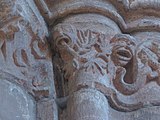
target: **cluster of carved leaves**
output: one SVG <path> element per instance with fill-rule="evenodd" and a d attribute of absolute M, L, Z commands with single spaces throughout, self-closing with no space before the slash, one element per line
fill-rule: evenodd
<path fill-rule="evenodd" d="M 20 22 L 18 27 L 16 23 L 13 23 L 13 25 L 9 25 L 7 28 L 3 29 L 0 30 L 0 48 L 1 58 L 3 58 L 3 63 L 7 65 L 7 61 L 8 62 L 13 65 L 11 69 L 17 69 L 17 71 L 20 70 L 22 75 L 23 75 L 25 80 L 28 81 L 26 78 L 32 80 L 32 85 L 36 87 L 40 86 L 44 86 L 42 84 L 46 82 L 44 78 L 44 76 L 47 77 L 47 75 L 43 75 L 47 72 L 45 67 L 47 67 L 45 64 L 45 62 L 38 62 L 38 61 L 47 59 L 48 55 L 48 45 L 45 38 L 43 39 L 42 39 L 32 31 L 31 27 L 27 24 L 27 26 L 22 26 L 25 28 L 24 31 L 19 30 L 22 29 L 21 23 Z M 10 46 L 13 48 L 9 48 L 10 43 L 11 44 L 14 46 Z M 11 57 L 9 53 L 11 50 L 12 52 Z M 30 39 L 28 39 L 25 37 L 30 37 Z M 28 40 L 28 42 L 25 42 L 25 40 Z M 29 44 L 27 45 L 22 45 L 24 44 Z M 22 42 L 23 43 L 18 43 L 18 42 Z M 24 34 L 28 34 L 28 36 L 26 35 Z M 19 37 L 19 38 L 17 37 L 18 35 Z M 35 73 L 35 75 L 32 74 Z M 14 66 L 15 64 L 15 68 Z"/>
<path fill-rule="evenodd" d="M 87 83 L 88 87 L 94 88 L 102 92 L 108 99 L 112 106 L 116 109 L 122 111 L 132 111 L 140 108 L 146 105 L 145 100 L 140 99 L 139 101 L 127 103 L 123 100 L 132 95 L 135 100 L 136 93 L 141 94 L 145 93 L 146 87 L 150 82 L 156 82 L 159 86 L 160 82 L 160 44 L 159 46 L 160 41 L 155 39 L 147 40 L 140 41 L 129 35 L 123 34 L 117 34 L 112 38 L 108 40 L 107 36 L 103 34 L 86 29 L 77 29 L 73 26 L 69 24 L 60 24 L 55 27 L 53 34 L 54 40 L 53 42 L 55 50 L 59 55 L 61 63 L 60 66 L 62 68 L 61 75 L 63 70 L 65 74 L 64 78 L 72 81 L 75 71 L 78 74 L 79 71 L 87 72 L 92 75 L 97 74 L 100 76 L 107 75 L 112 75 L 111 80 L 110 78 L 112 84 L 109 86 L 104 85 L 99 82 L 93 82 L 90 87 Z M 159 101 L 152 101 L 152 99 L 148 98 L 152 93 L 147 94 L 149 95 L 143 95 L 149 100 L 148 103 L 154 105 L 159 105 Z M 87 87 L 83 83 L 80 87 Z"/>
<path fill-rule="evenodd" d="M 7 73 L 18 78 L 19 78 L 19 80 L 18 84 L 19 84 L 24 87 L 30 92 L 33 94 L 36 94 L 35 91 L 40 90 L 47 90 L 48 92 L 49 86 L 49 81 L 51 78 L 52 71 L 52 67 L 50 66 L 51 62 L 48 49 L 48 44 L 45 36 L 46 34 L 46 26 L 44 26 L 44 30 L 40 28 L 44 25 L 39 22 L 37 17 L 30 8 L 26 5 L 28 10 L 33 18 L 28 20 L 27 17 L 26 15 L 25 18 L 23 13 L 28 12 L 23 10 L 21 5 L 18 4 L 18 2 L 16 4 L 16 0 L 12 1 L 3 1 L 3 0 L 0 2 L 3 9 L 0 8 L 1 21 L 0 22 L 1 23 L 0 30 L 0 57 L 1 63 L 0 61 L 1 68 L 0 66 L 1 71 L 4 71 L 1 73 Z M 12 80 L 13 83 L 14 81 L 17 85 L 17 80 Z M 32 23 L 29 21 L 30 20 L 32 20 Z"/>
<path fill-rule="evenodd" d="M 137 55 L 138 60 L 139 62 L 139 66 L 140 68 L 145 70 L 147 73 L 146 72 L 147 76 L 148 82 L 151 81 L 156 80 L 156 81 L 159 85 L 160 73 L 160 48 L 159 41 L 151 40 L 147 40 L 146 42 L 142 43 L 138 50 Z"/>
<path fill-rule="evenodd" d="M 62 65 L 65 72 L 66 78 L 73 76 L 73 73 L 77 70 L 83 70 L 86 72 L 91 72 L 91 74 L 102 74 L 100 75 L 109 74 L 113 74 L 113 83 L 115 88 L 121 93 L 126 95 L 130 95 L 136 92 L 144 86 L 150 81 L 156 81 L 159 85 L 159 80 L 160 72 L 159 74 L 160 58 L 160 52 L 159 41 L 152 40 L 142 41 L 144 42 L 139 42 L 134 38 L 129 35 L 121 34 L 116 35 L 110 40 L 103 34 L 86 29 L 77 29 L 73 26 L 68 24 L 59 24 L 54 30 L 54 40 L 56 50 L 59 54 L 64 64 Z M 127 73 L 127 71 L 132 71 L 132 77 L 128 78 L 129 77 L 125 78 L 126 75 L 131 76 L 131 73 Z M 115 71 L 108 68 L 109 64 L 115 69 Z"/>
<path fill-rule="evenodd" d="M 86 72 L 90 72 L 94 74 L 97 73 L 99 73 L 103 75 L 108 71 L 107 68 L 107 67 L 109 56 L 111 52 L 109 44 L 105 35 L 100 33 L 89 30 L 79 30 L 70 25 L 66 25 L 62 24 L 64 25 L 60 25 L 55 28 L 54 36 L 55 38 L 56 47 L 61 56 L 61 57 L 65 64 L 64 65 L 63 69 L 67 72 L 66 75 L 70 74 L 71 70 L 68 71 L 68 68 L 75 68 L 72 70 L 74 73 L 74 69 L 80 70 L 81 69 L 85 70 Z"/>

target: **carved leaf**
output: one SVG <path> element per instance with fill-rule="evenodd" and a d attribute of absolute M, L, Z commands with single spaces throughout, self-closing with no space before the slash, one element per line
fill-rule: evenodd
<path fill-rule="evenodd" d="M 13 53 L 13 57 L 15 65 L 19 67 L 25 67 L 29 65 L 29 62 L 27 54 L 25 50 L 23 49 L 19 49 L 15 50 L 15 52 Z"/>
<path fill-rule="evenodd" d="M 45 43 L 41 42 L 36 40 L 36 41 L 33 42 L 31 46 L 32 46 L 32 50 L 31 48 L 32 52 L 31 50 L 32 53 L 36 60 L 37 59 L 45 59 L 47 53 L 46 50 L 47 52 L 47 47 Z"/>
<path fill-rule="evenodd" d="M 3 46 L 2 44 L 1 49 L 4 59 L 6 59 L 7 56 L 6 51 L 6 42 L 4 40 Z"/>
<path fill-rule="evenodd" d="M 96 37 L 90 30 L 83 31 L 81 30 L 77 30 L 77 34 L 78 36 L 77 45 L 78 43 L 79 47 L 86 48 L 86 49 L 93 45 L 93 43 L 94 45 L 97 39 L 97 35 Z"/>
<path fill-rule="evenodd" d="M 0 42 L 4 41 L 6 39 L 6 35 L 4 31 L 0 30 Z M 1 47 L 1 43 L 0 45 Z"/>

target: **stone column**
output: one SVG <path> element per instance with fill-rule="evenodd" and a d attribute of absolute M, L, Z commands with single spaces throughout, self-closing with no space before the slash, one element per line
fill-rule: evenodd
<path fill-rule="evenodd" d="M 110 80 L 112 76 L 111 68 L 109 71 L 109 66 L 113 63 L 107 64 L 110 60 L 110 55 L 111 51 L 110 47 L 110 39 L 116 34 L 121 32 L 118 27 L 113 21 L 106 17 L 100 15 L 94 14 L 81 14 L 73 16 L 67 18 L 60 23 L 55 26 L 53 32 L 53 47 L 56 53 L 59 57 L 58 64 L 59 62 L 59 66 L 61 73 L 64 77 L 64 85 L 68 92 L 63 96 L 68 96 L 67 107 L 67 112 L 68 120 L 108 120 L 108 103 L 107 99 L 103 93 L 96 89 L 95 85 L 96 83 L 101 84 L 105 86 L 110 86 Z"/>

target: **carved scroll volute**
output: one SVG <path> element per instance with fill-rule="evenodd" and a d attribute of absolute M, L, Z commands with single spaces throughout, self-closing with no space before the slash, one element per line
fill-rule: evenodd
<path fill-rule="evenodd" d="M 57 48 L 54 50 L 58 53 L 59 53 L 61 59 L 63 64 L 62 67 L 63 65 L 63 71 L 65 71 L 65 76 L 64 74 L 65 79 L 71 79 L 71 77 L 73 77 L 76 70 L 77 68 L 78 70 L 78 63 L 76 61 L 77 57 L 76 53 L 77 54 L 72 48 L 75 40 L 76 40 L 75 36 L 76 32 L 74 28 L 73 27 L 73 26 L 65 24 L 61 24 L 59 25 L 54 28 L 53 36 L 54 41 L 53 45 L 56 46 L 53 48 Z"/>

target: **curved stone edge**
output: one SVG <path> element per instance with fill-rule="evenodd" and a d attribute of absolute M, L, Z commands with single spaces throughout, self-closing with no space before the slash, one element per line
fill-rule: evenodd
<path fill-rule="evenodd" d="M 75 14 L 88 13 L 94 13 L 103 15 L 110 18 L 118 24 L 123 33 L 129 33 L 137 31 L 148 31 L 146 30 L 160 31 L 160 19 L 159 21 L 160 14 L 157 12 L 160 8 L 160 3 L 154 0 L 148 0 L 148 2 L 139 0 L 134 1 L 128 0 L 119 0 L 121 1 L 113 0 L 108 0 L 102 1 L 96 0 L 92 1 L 84 0 L 80 1 L 74 0 L 65 0 L 60 2 L 56 1 L 53 3 L 50 2 L 50 4 L 48 3 L 44 0 L 34 0 L 37 5 L 42 15 L 50 26 L 55 25 L 57 20 L 60 20 L 69 15 Z M 147 16 L 147 18 L 145 17 L 143 16 Z M 151 17 L 154 16 L 155 18 Z"/>

